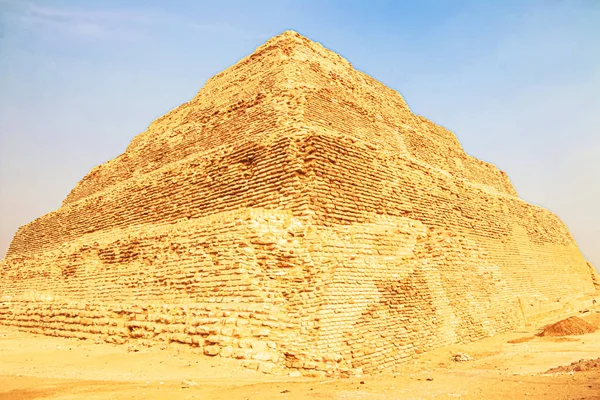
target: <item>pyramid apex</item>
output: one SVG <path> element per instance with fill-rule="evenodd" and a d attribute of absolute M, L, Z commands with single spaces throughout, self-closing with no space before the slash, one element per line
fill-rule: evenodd
<path fill-rule="evenodd" d="M 339 62 L 340 61 L 347 65 L 348 67 L 353 68 L 351 63 L 340 55 L 324 46 L 320 43 L 309 38 L 301 34 L 294 30 L 287 30 L 277 35 L 272 37 L 265 42 L 255 50 L 255 53 L 259 53 L 263 50 L 275 46 L 284 49 L 287 55 L 291 55 L 296 50 L 302 49 L 301 52 L 305 52 L 308 48 L 313 55 L 314 56 L 334 59 Z"/>
<path fill-rule="evenodd" d="M 265 44 L 268 43 L 272 44 L 278 42 L 289 42 L 299 44 L 303 42 L 313 42 L 307 38 L 296 31 L 292 30 L 286 30 L 278 35 L 274 36 L 268 40 Z"/>
<path fill-rule="evenodd" d="M 276 36 L 283 36 L 281 37 L 290 36 L 294 36 L 298 37 L 299 36 L 303 36 L 297 32 L 297 31 L 289 29 L 290 30 L 286 30 L 279 35 Z"/>

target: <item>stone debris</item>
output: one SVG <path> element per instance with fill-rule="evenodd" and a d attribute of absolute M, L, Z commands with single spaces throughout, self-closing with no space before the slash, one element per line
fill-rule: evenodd
<path fill-rule="evenodd" d="M 185 378 L 182 382 L 181 387 L 184 388 L 188 388 L 193 387 L 198 385 L 195 381 L 186 379 Z"/>
<path fill-rule="evenodd" d="M 205 356 L 236 359 L 247 368 L 264 373 L 283 371 L 310 376 L 355 376 L 389 369 L 438 347 L 477 340 L 517 328 L 527 320 L 563 310 L 574 296 L 593 294 L 596 280 L 565 225 L 551 212 L 520 199 L 505 172 L 466 153 L 453 133 L 427 119 L 413 114 L 400 94 L 354 68 L 346 59 L 290 30 L 266 42 L 252 54 L 207 81 L 194 98 L 152 122 L 147 130 L 134 138 L 122 155 L 92 169 L 71 191 L 60 208 L 19 228 L 0 267 L 0 323 L 40 334 L 129 345 L 188 346 Z"/>
<path fill-rule="evenodd" d="M 132 344 L 127 347 L 127 351 L 130 352 L 139 352 L 140 350 L 140 345 L 138 344 Z"/>
<path fill-rule="evenodd" d="M 471 361 L 472 359 L 472 358 L 469 354 L 465 353 L 458 353 L 452 356 L 452 360 L 456 362 L 462 362 Z"/>
<path fill-rule="evenodd" d="M 546 374 L 570 373 L 577 372 L 596 370 L 600 370 L 600 358 L 595 359 L 582 359 L 578 361 L 574 362 L 567 366 L 562 366 L 550 369 L 551 370 L 546 371 Z"/>

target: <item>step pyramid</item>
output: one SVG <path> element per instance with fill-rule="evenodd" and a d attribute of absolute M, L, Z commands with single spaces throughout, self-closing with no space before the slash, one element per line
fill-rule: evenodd
<path fill-rule="evenodd" d="M 291 30 L 267 41 L 233 66 L 210 78 L 194 98 L 152 122 L 148 129 L 134 138 L 123 154 L 91 170 L 68 195 L 60 208 L 18 229 L 0 269 L 0 323 L 48 335 L 94 339 L 115 343 L 187 345 L 206 355 L 241 359 L 245 366 L 266 372 L 293 368 L 308 374 L 349 374 L 387 369 L 439 346 L 475 340 L 514 329 L 537 318 L 560 312 L 594 292 L 593 270 L 587 263 L 565 225 L 551 212 L 521 200 L 506 175 L 494 166 L 466 154 L 453 133 L 412 112 L 400 94 L 352 67 L 344 58 Z"/>

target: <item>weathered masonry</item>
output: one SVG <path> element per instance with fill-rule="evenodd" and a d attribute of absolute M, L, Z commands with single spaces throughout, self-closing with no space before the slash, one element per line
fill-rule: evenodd
<path fill-rule="evenodd" d="M 135 137 L 122 155 L 93 169 L 69 194 L 59 209 L 20 228 L 0 266 L 0 323 L 48 335 L 100 339 L 113 342 L 183 342 L 207 355 L 238 358 L 248 366 L 266 371 L 282 368 L 337 374 L 383 370 L 441 345 L 475 340 L 519 327 L 530 320 L 558 312 L 596 292 L 593 269 L 586 262 L 565 225 L 553 213 L 520 200 L 507 176 L 494 166 L 466 154 L 452 132 L 412 113 L 400 94 L 353 68 L 347 60 L 290 30 L 270 40 L 241 61 L 210 79 L 196 97 L 153 122 L 147 130 Z"/>

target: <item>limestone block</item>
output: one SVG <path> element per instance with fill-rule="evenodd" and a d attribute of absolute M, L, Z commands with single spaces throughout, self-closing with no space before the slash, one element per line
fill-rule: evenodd
<path fill-rule="evenodd" d="M 216 345 L 209 345 L 204 347 L 204 354 L 208 356 L 215 356 L 219 354 L 221 349 L 220 346 Z"/>
<path fill-rule="evenodd" d="M 223 357 L 231 357 L 233 354 L 233 347 L 231 346 L 225 346 L 223 347 L 222 347 L 219 353 L 220 356 Z"/>

